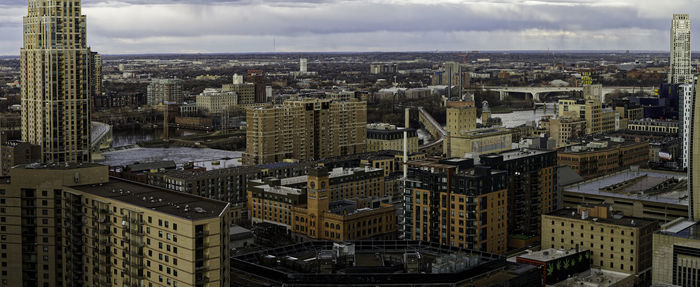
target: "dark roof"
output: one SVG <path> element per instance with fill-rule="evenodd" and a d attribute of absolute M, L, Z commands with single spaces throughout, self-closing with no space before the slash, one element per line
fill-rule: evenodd
<path fill-rule="evenodd" d="M 91 194 L 124 202 L 130 204 L 179 217 L 193 220 L 217 217 L 225 210 L 229 203 L 202 197 L 138 183 L 112 177 L 108 183 L 87 185 L 72 187 L 74 189 Z"/>
<path fill-rule="evenodd" d="M 592 221 L 600 223 L 610 224 L 623 226 L 630 227 L 635 227 L 639 228 L 658 223 L 655 221 L 641 218 L 626 216 L 621 216 L 609 214 L 608 218 L 602 218 L 590 216 L 586 219 L 582 219 L 581 213 L 579 214 L 576 209 L 570 208 L 564 208 L 548 213 L 547 215 L 566 218 L 581 220 Z"/>
<path fill-rule="evenodd" d="M 137 172 L 148 171 L 154 169 L 174 169 L 177 167 L 175 161 L 169 160 L 171 161 L 159 161 L 144 163 L 138 163 L 130 165 L 129 164 L 126 168 L 129 170 L 133 172 Z"/>

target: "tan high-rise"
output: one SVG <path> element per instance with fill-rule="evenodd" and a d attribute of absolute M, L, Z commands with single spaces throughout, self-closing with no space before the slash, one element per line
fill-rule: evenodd
<path fill-rule="evenodd" d="M 79 0 L 60 0 L 56 1 L 36 0 L 28 0 L 28 14 L 23 20 L 24 43 L 21 53 L 22 140 L 34 144 L 40 145 L 42 150 L 42 161 L 47 162 L 87 162 L 91 161 L 90 146 L 90 97 L 93 78 L 90 71 L 91 52 L 86 43 L 86 27 L 85 16 L 81 14 L 81 4 Z"/>
<path fill-rule="evenodd" d="M 278 162 L 288 159 L 304 160 L 318 160 L 331 157 L 347 155 L 365 152 L 367 143 L 366 113 L 367 109 L 366 102 L 354 101 L 334 101 L 327 99 L 305 99 L 301 100 L 287 101 L 281 106 L 248 109 L 247 116 L 246 151 L 243 155 L 244 163 L 248 165 Z"/>

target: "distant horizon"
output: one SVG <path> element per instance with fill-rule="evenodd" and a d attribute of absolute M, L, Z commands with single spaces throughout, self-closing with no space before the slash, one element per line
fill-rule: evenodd
<path fill-rule="evenodd" d="M 544 54 L 548 53 L 567 54 L 585 54 L 620 53 L 624 54 L 628 52 L 631 54 L 669 54 L 669 51 L 659 50 L 454 50 L 446 51 L 425 50 L 423 51 L 320 51 L 298 52 L 225 52 L 203 53 L 144 53 L 122 54 L 100 54 L 107 57 L 130 56 L 162 56 L 185 55 L 287 55 L 296 54 L 301 55 L 308 54 L 310 55 L 317 54 L 406 54 L 417 53 L 424 54 L 428 53 L 435 54 L 440 54 L 469 53 L 473 51 L 478 52 L 474 55 L 485 54 L 505 54 L 509 53 L 518 54 Z M 0 58 L 19 58 L 19 54 L 14 55 L 0 55 Z M 700 54 L 700 51 L 692 51 L 693 54 Z"/>

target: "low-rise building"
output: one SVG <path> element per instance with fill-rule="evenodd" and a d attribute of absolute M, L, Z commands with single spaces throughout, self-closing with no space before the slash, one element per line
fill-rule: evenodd
<path fill-rule="evenodd" d="M 221 113 L 226 111 L 230 108 L 238 105 L 238 96 L 236 92 L 230 91 L 225 92 L 221 90 L 215 89 L 206 89 L 200 94 L 196 96 L 196 105 L 198 110 L 205 111 L 209 113 Z"/>
<path fill-rule="evenodd" d="M 688 195 L 687 174 L 654 170 L 628 169 L 570 185 L 564 187 L 562 193 L 564 207 L 575 208 L 580 205 L 603 203 L 607 204 L 614 210 L 621 213 L 625 216 L 643 218 L 665 222 L 673 220 L 679 217 L 686 217 L 688 213 Z"/>
<path fill-rule="evenodd" d="M 586 121 L 578 118 L 562 117 L 558 118 L 543 118 L 539 124 L 549 132 L 549 136 L 556 141 L 556 147 L 562 147 L 568 145 L 570 140 L 582 137 L 586 135 Z"/>
<path fill-rule="evenodd" d="M 673 120 L 650 119 L 646 118 L 648 119 L 633 120 L 629 122 L 628 126 L 628 130 L 648 133 L 663 134 L 675 137 L 679 135 L 679 131 L 680 125 L 679 121 Z"/>
<path fill-rule="evenodd" d="M 568 249 L 585 248 L 591 251 L 592 265 L 607 270 L 637 275 L 642 281 L 649 280 L 651 275 L 652 257 L 652 234 L 660 227 L 656 221 L 614 214 L 608 205 L 585 205 L 576 209 L 566 208 L 551 212 L 542 216 L 542 247 Z"/>
<path fill-rule="evenodd" d="M 551 248 L 547 248 L 540 251 L 526 253 L 516 257 L 516 262 L 521 263 L 528 264 L 539 267 L 543 281 L 543 286 L 553 285 L 590 269 L 591 261 L 591 251 L 586 249 L 579 250 L 575 249 L 567 250 Z"/>
<path fill-rule="evenodd" d="M 509 286 L 514 287 L 537 286 L 542 285 L 539 271 L 535 266 L 507 261 L 503 257 L 489 253 L 442 245 L 438 243 L 410 240 L 371 241 L 338 242 L 322 241 L 305 242 L 289 246 L 282 246 L 234 257 L 232 261 L 234 284 L 242 286 L 371 286 Z"/>
<path fill-rule="evenodd" d="M 407 135 L 407 150 L 412 153 L 418 151 L 418 146 L 419 144 L 416 130 L 411 128 L 402 128 L 387 124 L 367 124 L 367 151 L 370 152 L 386 150 L 404 151 L 404 131 Z"/>
<path fill-rule="evenodd" d="M 300 239 L 319 239 L 340 241 L 376 238 L 393 238 L 397 228 L 396 211 L 393 205 L 368 198 L 359 198 L 352 200 L 330 201 L 330 185 L 329 174 L 325 168 L 317 168 L 310 171 L 308 177 L 305 188 L 295 188 L 281 185 L 281 181 L 276 179 L 270 179 L 252 182 L 248 192 L 248 207 L 253 223 L 266 222 L 284 226 Z"/>
<path fill-rule="evenodd" d="M 558 161 L 561 165 L 568 165 L 585 179 L 589 179 L 612 173 L 629 168 L 631 166 L 647 167 L 648 164 L 649 144 L 644 142 L 634 142 L 626 141 L 621 138 L 609 138 L 607 139 L 590 141 L 564 148 L 557 151 Z"/>
<path fill-rule="evenodd" d="M 444 143 L 444 153 L 449 157 L 464 157 L 467 155 L 478 155 L 499 152 L 512 149 L 512 134 L 510 130 L 500 127 L 495 128 L 487 128 L 468 130 L 462 130 L 459 132 L 450 132 L 449 136 Z"/>

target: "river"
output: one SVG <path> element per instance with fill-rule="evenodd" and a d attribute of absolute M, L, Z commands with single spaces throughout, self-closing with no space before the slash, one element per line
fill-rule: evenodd
<path fill-rule="evenodd" d="M 189 162 L 194 162 L 196 166 L 204 167 L 208 170 L 241 165 L 240 160 L 243 152 L 204 148 L 175 147 L 161 148 L 148 148 L 139 147 L 102 153 L 103 159 L 100 163 L 112 166 L 123 166 L 139 162 L 140 163 L 169 160 L 173 160 L 179 166 Z M 117 147 L 137 144 L 138 142 L 152 140 L 162 136 L 162 129 L 138 129 L 136 130 L 122 130 L 113 132 L 113 147 Z M 169 131 L 170 135 L 177 136 L 184 136 L 201 133 L 201 131 L 196 131 L 172 128 Z"/>
<path fill-rule="evenodd" d="M 548 104 L 546 112 L 541 108 L 536 110 L 514 111 L 510 113 L 496 114 L 492 114 L 492 117 L 496 117 L 501 118 L 504 127 L 509 128 L 515 127 L 529 122 L 534 121 L 536 125 L 540 119 L 544 116 L 553 116 L 557 113 L 552 105 Z M 476 120 L 480 123 L 481 121 L 480 119 Z"/>

